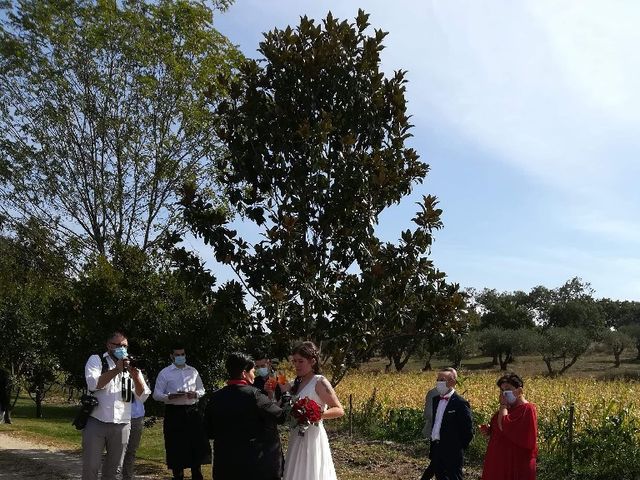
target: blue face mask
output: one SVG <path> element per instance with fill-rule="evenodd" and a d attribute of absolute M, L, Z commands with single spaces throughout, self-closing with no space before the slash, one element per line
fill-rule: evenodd
<path fill-rule="evenodd" d="M 511 405 L 511 404 L 515 403 L 516 399 L 516 397 L 513 391 L 507 390 L 503 392 L 503 394 L 505 398 L 507 403 Z"/>
<path fill-rule="evenodd" d="M 186 355 L 176 355 L 174 358 L 174 364 L 177 366 L 182 366 L 186 364 Z"/>
<path fill-rule="evenodd" d="M 269 369 L 266 367 L 259 367 L 261 368 L 256 368 L 256 374 L 261 377 L 267 377 L 269 373 Z"/>
<path fill-rule="evenodd" d="M 127 348 L 125 347 L 119 347 L 113 350 L 113 356 L 117 359 L 119 360 L 127 357 L 128 353 L 127 352 Z"/>

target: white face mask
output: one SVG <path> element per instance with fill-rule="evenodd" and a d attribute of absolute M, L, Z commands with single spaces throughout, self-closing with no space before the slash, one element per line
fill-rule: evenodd
<path fill-rule="evenodd" d="M 511 405 L 511 404 L 515 403 L 516 399 L 516 397 L 513 391 L 507 390 L 502 392 L 505 398 L 507 403 Z"/>
<path fill-rule="evenodd" d="M 436 389 L 440 395 L 445 395 L 449 390 L 449 388 L 446 381 L 436 381 Z"/>

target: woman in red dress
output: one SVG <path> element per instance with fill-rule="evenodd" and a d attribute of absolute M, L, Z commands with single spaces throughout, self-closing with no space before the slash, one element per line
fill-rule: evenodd
<path fill-rule="evenodd" d="M 512 373 L 502 376 L 497 382 L 500 392 L 500 405 L 498 410 L 493 416 L 489 425 L 481 425 L 481 430 L 484 434 L 489 436 L 489 441 L 483 467 L 482 480 L 535 480 L 536 476 L 537 438 L 537 415 L 535 405 L 527 401 L 523 395 L 523 381 L 518 375 Z"/>

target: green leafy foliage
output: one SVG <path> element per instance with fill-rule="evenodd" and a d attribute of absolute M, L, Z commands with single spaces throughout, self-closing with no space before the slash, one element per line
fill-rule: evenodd
<path fill-rule="evenodd" d="M 390 334 L 390 325 L 404 325 L 395 335 L 409 340 L 412 330 L 433 331 L 440 322 L 448 327 L 455 321 L 451 312 L 459 303 L 456 286 L 447 286 L 442 275 L 427 258 L 434 230 L 442 228 L 436 198 L 426 195 L 414 220 L 415 230 L 402 232 L 399 245 L 385 244 L 374 235 L 380 213 L 409 193 L 415 183 L 421 182 L 429 169 L 406 143 L 411 134 L 405 99 L 406 74 L 399 70 L 388 78 L 380 70 L 380 54 L 386 33 L 376 30 L 369 34 L 368 15 L 360 11 L 355 23 L 339 21 L 330 14 L 319 24 L 304 16 L 297 27 L 267 32 L 258 49 L 264 59 L 244 62 L 237 80 L 229 84 L 230 98 L 217 108 L 223 120 L 217 132 L 229 151 L 221 163 L 219 182 L 225 185 L 232 211 L 225 211 L 190 184 L 184 188 L 185 217 L 196 233 L 212 246 L 217 260 L 231 266 L 255 301 L 255 317 L 272 332 L 278 354 L 285 356 L 293 339 L 308 338 L 320 343 L 334 385 L 346 372 L 372 356 Z M 242 238 L 229 224 L 235 214 L 255 227 L 257 238 Z"/>
<path fill-rule="evenodd" d="M 575 435 L 569 439 L 569 406 L 564 406 L 548 421 L 542 421 L 539 425 L 541 456 L 539 478 L 546 480 L 561 478 L 588 480 L 603 480 L 613 478 L 627 480 L 633 480 L 640 475 L 640 457 L 638 453 L 638 443 L 640 439 L 640 422 L 629 408 L 610 401 L 603 400 L 599 406 L 599 417 L 581 420 L 579 409 L 576 413 Z"/>
<path fill-rule="evenodd" d="M 52 340 L 51 320 L 53 316 L 53 304 L 57 295 L 67 287 L 67 268 L 69 261 L 64 251 L 50 242 L 51 236 L 49 231 L 35 220 L 31 220 L 28 224 L 18 226 L 16 234 L 11 236 L 6 235 L 0 236 L 0 343 L 3 347 L 0 353 L 0 365 L 12 374 L 14 389 L 25 388 L 36 404 L 38 417 L 41 415 L 41 404 L 47 392 L 59 374 L 59 359 L 58 350 Z"/>
<path fill-rule="evenodd" d="M 179 340 L 184 343 L 190 363 L 197 368 L 208 388 L 223 375 L 223 364 L 227 353 L 243 346 L 243 338 L 251 331 L 251 324 L 243 300 L 242 291 L 237 283 L 229 282 L 215 289 L 215 279 L 192 257 L 184 257 L 184 252 L 166 260 L 151 257 L 136 247 L 126 247 L 115 255 L 112 261 L 100 256 L 90 263 L 59 302 L 57 316 L 57 332 L 62 336 L 83 340 L 72 351 L 68 351 L 61 360 L 64 370 L 75 373 L 74 380 L 78 387 L 84 387 L 83 368 L 89 355 L 106 351 L 106 337 L 115 329 L 124 329 L 129 336 L 130 350 L 153 381 L 159 371 L 170 363 L 169 356 L 173 342 Z"/>
<path fill-rule="evenodd" d="M 630 337 L 626 331 L 617 331 L 605 330 L 601 336 L 603 345 L 605 345 L 609 351 L 614 357 L 614 367 L 619 367 L 621 363 L 621 355 L 625 349 L 632 347 L 634 344 L 633 337 Z"/>
<path fill-rule="evenodd" d="M 14 223 L 34 216 L 65 238 L 74 239 L 85 251 L 109 256 L 114 245 L 136 245 L 149 250 L 171 229 L 182 229 L 176 206 L 176 191 L 187 179 L 210 191 L 215 187 L 211 171 L 220 147 L 214 134 L 218 123 L 214 109 L 226 92 L 219 79 L 230 76 L 242 57 L 226 39 L 211 27 L 212 11 L 201 2 L 188 0 L 148 2 L 141 0 L 117 2 L 23 0 L 5 3 L 0 34 L 0 157 L 4 160 L 0 172 L 7 181 L 0 183 L 0 215 Z M 229 1 L 215 2 L 224 9 Z"/>
<path fill-rule="evenodd" d="M 537 338 L 537 334 L 535 330 L 531 328 L 509 329 L 494 327 L 478 332 L 479 349 L 487 355 L 497 358 L 501 370 L 505 371 L 510 363 L 514 362 L 516 356 L 520 354 L 525 354 L 534 350 L 534 346 Z"/>
<path fill-rule="evenodd" d="M 544 331 L 536 340 L 537 348 L 547 366 L 549 375 L 561 375 L 572 366 L 587 350 L 591 343 L 588 333 L 584 330 L 579 328 L 563 327 L 554 327 Z"/>

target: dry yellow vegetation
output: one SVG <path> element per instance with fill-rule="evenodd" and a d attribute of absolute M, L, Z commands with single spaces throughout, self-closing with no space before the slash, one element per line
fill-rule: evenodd
<path fill-rule="evenodd" d="M 615 402 L 621 405 L 632 407 L 636 412 L 640 411 L 640 383 L 633 381 L 605 381 L 584 377 L 567 377 L 551 378 L 541 377 L 524 378 L 526 398 L 537 405 L 540 420 L 546 419 L 557 411 L 560 406 L 575 403 L 577 420 L 589 417 L 594 410 L 603 400 Z M 423 409 L 425 392 L 434 386 L 436 373 L 432 372 L 382 373 L 374 373 L 352 372 L 336 388 L 337 393 L 346 408 L 348 404 L 349 394 L 353 395 L 353 406 L 357 411 L 371 396 L 375 386 L 377 399 L 385 408 L 396 408 L 403 407 Z M 500 374 L 495 372 L 490 373 L 460 372 L 458 391 L 469 401 L 474 411 L 480 414 L 482 418 L 487 418 L 496 410 L 498 403 L 498 389 L 495 383 Z"/>

